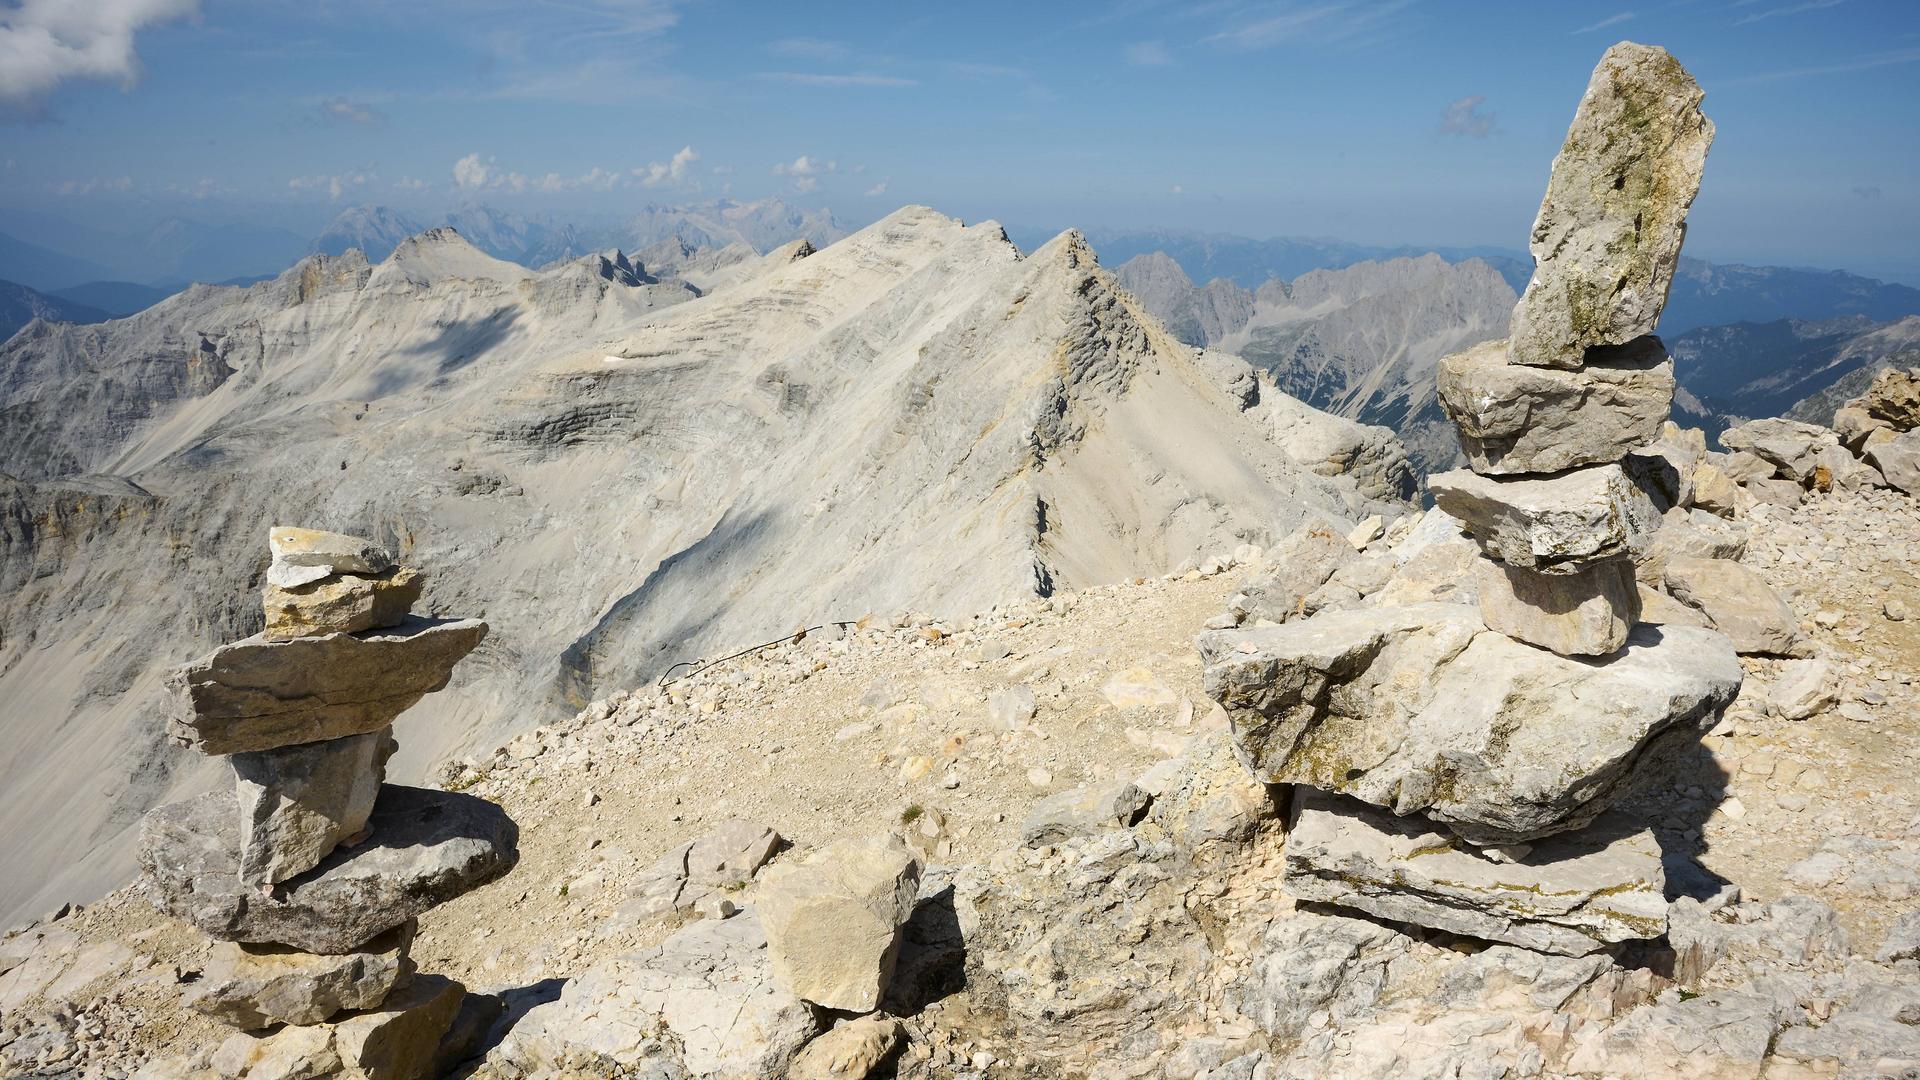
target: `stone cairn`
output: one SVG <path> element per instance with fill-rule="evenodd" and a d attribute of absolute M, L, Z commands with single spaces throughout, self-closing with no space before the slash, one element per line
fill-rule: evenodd
<path fill-rule="evenodd" d="M 515 827 L 499 807 L 469 795 L 383 784 L 396 716 L 427 694 L 444 688 L 454 666 L 486 637 L 485 622 L 412 616 L 424 579 L 369 541 L 328 532 L 276 526 L 264 597 L 267 629 L 174 671 L 167 681 L 175 706 L 169 725 L 173 740 L 230 761 L 234 787 L 155 809 L 143 823 L 139 850 L 147 887 L 157 906 L 217 940 L 206 969 L 187 997 L 192 1007 L 241 1029 L 212 1058 L 219 1075 L 374 1076 L 399 1080 L 431 1074 L 437 1049 L 460 1011 L 465 991 L 456 981 L 416 973 L 409 953 L 419 914 L 507 873 L 517 860 Z"/>
<path fill-rule="evenodd" d="M 1608 807 L 1637 766 L 1712 722 L 1737 693 L 1742 671 L 1729 639 L 1712 629 L 1642 624 L 1632 559 L 1660 524 L 1654 506 L 1621 464 L 1629 452 L 1659 439 L 1675 389 L 1672 361 L 1652 332 L 1664 303 L 1713 133 L 1695 80 L 1664 50 L 1624 42 L 1608 50 L 1594 73 L 1555 164 L 1531 238 L 1537 268 L 1513 315 L 1509 337 L 1442 360 L 1437 389 L 1471 467 L 1430 478 L 1435 503 L 1471 535 L 1481 552 L 1469 583 L 1478 603 L 1424 603 L 1355 607 L 1273 625 L 1210 631 L 1199 639 L 1208 691 L 1228 710 L 1239 752 L 1263 781 L 1295 785 L 1283 885 L 1298 898 L 1356 908 L 1381 918 L 1577 956 L 1665 933 L 1667 905 L 1661 853 L 1649 828 Z"/>

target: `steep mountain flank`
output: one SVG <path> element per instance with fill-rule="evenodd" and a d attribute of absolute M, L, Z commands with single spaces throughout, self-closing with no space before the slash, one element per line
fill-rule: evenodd
<path fill-rule="evenodd" d="M 1242 542 L 1266 543 L 1311 513 L 1356 519 L 1411 491 L 1405 459 L 1387 433 L 1316 413 L 1262 386 L 1244 364 L 1179 344 L 1114 283 L 1075 233 L 1024 257 L 993 223 L 971 226 L 911 207 L 815 255 L 797 246 L 730 267 L 728 282 L 707 295 L 619 256 L 590 256 L 538 272 L 486 256 L 448 229 L 413 237 L 377 266 L 354 255 L 308 258 L 274 281 L 247 288 L 196 287 L 134 317 L 93 327 L 42 326 L 0 348 L 0 471 L 14 477 L 0 493 L 0 737 L 18 749 L 0 769 L 1 860 L 31 870 L 0 881 L 0 908 L 15 910 L 100 891 L 123 875 L 126 826 L 144 807 L 207 782 L 160 740 L 158 673 L 212 646 L 259 630 L 259 611 L 235 600 L 259 587 L 268 524 L 296 524 L 372 537 L 434 573 L 417 611 L 471 613 L 494 627 L 451 686 L 401 719 L 396 779 L 701 653 L 760 641 L 802 625 L 906 606 L 957 612 L 1151 572 Z"/>

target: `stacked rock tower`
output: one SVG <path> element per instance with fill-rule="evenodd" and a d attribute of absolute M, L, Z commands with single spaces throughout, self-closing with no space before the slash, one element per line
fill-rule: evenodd
<path fill-rule="evenodd" d="M 460 1008 L 465 989 L 448 979 L 415 975 L 409 951 L 420 913 L 507 873 L 517 859 L 515 826 L 497 806 L 471 796 L 384 784 L 396 717 L 422 697 L 446 686 L 453 667 L 486 637 L 485 622 L 412 616 L 424 580 L 370 541 L 334 533 L 276 526 L 264 597 L 266 630 L 176 670 L 167 681 L 176 706 L 168 727 L 175 741 L 229 760 L 233 787 L 157 809 L 143 822 L 140 858 L 155 905 L 217 940 L 205 973 L 188 994 L 191 1005 L 246 1032 L 223 1045 L 213 1063 L 225 1075 L 247 1075 L 267 1062 L 299 1062 L 298 1076 L 425 1076 L 435 1049 Z"/>
<path fill-rule="evenodd" d="M 1742 672 L 1730 641 L 1712 629 L 1642 624 L 1632 558 L 1659 525 L 1659 515 L 1621 460 L 1659 437 L 1675 391 L 1672 362 L 1653 330 L 1665 300 L 1712 135 L 1694 79 L 1665 50 L 1621 42 L 1600 60 L 1558 157 L 1531 238 L 1537 269 L 1513 316 L 1509 337 L 1442 360 L 1438 389 L 1470 467 L 1430 478 L 1434 501 L 1472 536 L 1481 553 L 1464 593 L 1478 602 L 1361 606 L 1273 626 L 1213 631 L 1200 637 L 1208 691 L 1227 709 L 1241 756 L 1263 781 L 1295 785 L 1284 884 L 1298 898 L 1353 907 L 1381 917 L 1559 953 L 1583 954 L 1666 931 L 1662 855 L 1650 829 L 1609 807 L 1637 766 L 1713 720 L 1738 691 Z"/>

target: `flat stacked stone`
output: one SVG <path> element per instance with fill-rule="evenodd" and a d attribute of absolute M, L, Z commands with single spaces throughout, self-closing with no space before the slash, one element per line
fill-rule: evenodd
<path fill-rule="evenodd" d="M 1295 897 L 1359 909 L 1386 918 L 1556 953 L 1585 954 L 1666 931 L 1665 872 L 1652 833 L 1609 807 L 1643 760 L 1708 725 L 1737 695 L 1743 672 L 1726 634 L 1695 626 L 1642 624 L 1635 563 L 1650 553 L 1663 508 L 1643 489 L 1676 392 L 1672 360 L 1653 331 L 1664 303 L 1712 134 L 1694 80 L 1663 50 L 1622 42 L 1602 57 L 1555 164 L 1531 241 L 1537 269 L 1514 314 L 1508 337 L 1441 360 L 1437 398 L 1457 427 L 1467 467 L 1428 479 L 1436 505 L 1472 537 L 1480 553 L 1467 575 L 1476 602 L 1364 605 L 1273 625 L 1206 632 L 1199 639 L 1206 691 L 1226 710 L 1241 759 L 1266 783 L 1295 785 L 1283 883 Z M 1768 432 L 1753 445 L 1780 458 L 1799 452 L 1796 443 Z"/>
<path fill-rule="evenodd" d="M 395 751 L 393 720 L 420 698 L 447 686 L 454 665 L 485 639 L 485 622 L 413 616 L 424 578 L 369 540 L 316 530 L 275 527 L 263 598 L 266 632 L 219 648 L 169 675 L 171 736 L 178 742 L 229 759 L 234 787 L 153 810 L 142 824 L 139 857 L 155 904 L 219 941 L 204 979 L 189 995 L 192 1006 L 247 1032 L 288 1024 L 274 1036 L 237 1035 L 215 1056 L 240 1070 L 314 1053 L 299 1075 L 327 1076 L 323 1058 L 345 1068 L 370 1054 L 383 1057 L 380 1075 L 419 1076 L 465 995 L 457 982 L 415 975 L 409 951 L 420 914 L 508 872 L 517 859 L 515 826 L 497 806 L 468 795 L 385 784 L 385 764 Z"/>

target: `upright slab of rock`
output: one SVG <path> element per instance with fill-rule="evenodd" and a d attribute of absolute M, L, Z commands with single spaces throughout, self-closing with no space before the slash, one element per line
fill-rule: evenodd
<path fill-rule="evenodd" d="M 1697 84 L 1664 50 L 1622 42 L 1603 56 L 1560 152 L 1533 234 L 1536 273 L 1515 311 L 1509 337 L 1440 361 L 1437 397 L 1457 426 L 1468 467 L 1429 478 L 1436 506 L 1470 535 L 1478 553 L 1460 575 L 1473 603 L 1379 603 L 1201 635 L 1205 690 L 1227 710 L 1240 758 L 1265 782 L 1297 785 L 1283 885 L 1297 897 L 1359 909 L 1372 915 L 1557 953 L 1582 955 L 1666 931 L 1665 873 L 1648 829 L 1608 809 L 1643 760 L 1708 725 L 1737 695 L 1743 675 L 1733 643 L 1720 631 L 1669 619 L 1643 624 L 1636 564 L 1657 556 L 1670 582 L 1691 572 L 1688 554 L 1652 549 L 1662 510 L 1699 479 L 1689 447 L 1659 448 L 1675 389 L 1672 361 L 1652 331 L 1661 313 L 1712 134 Z M 1812 468 L 1821 447 L 1768 428 L 1749 442 L 1766 461 Z M 1671 610 L 1689 610 L 1654 591 Z"/>
<path fill-rule="evenodd" d="M 1715 128 L 1699 109 L 1704 93 L 1692 77 L 1666 50 L 1623 41 L 1608 50 L 1595 70 L 1557 158 L 1529 242 L 1537 268 L 1513 313 L 1508 353 L 1517 364 L 1578 370 L 1592 347 L 1625 344 L 1653 332 L 1665 303 L 1685 234 L 1685 217 L 1699 190 Z"/>
<path fill-rule="evenodd" d="M 212 1058 L 221 1075 L 424 1077 L 465 993 L 459 983 L 415 973 L 409 953 L 418 915 L 508 872 L 517 858 L 517 830 L 499 807 L 469 795 L 385 785 L 385 764 L 396 748 L 392 721 L 418 699 L 447 685 L 453 666 L 485 638 L 485 622 L 412 616 L 424 579 L 371 541 L 341 534 L 281 527 L 270 532 L 272 556 L 263 597 L 267 631 L 177 669 L 166 682 L 175 699 L 169 729 L 178 742 L 230 758 L 234 787 L 156 809 L 142 823 L 140 849 L 145 884 L 157 906 L 221 941 L 203 984 L 189 994 L 196 1009 L 248 1031 L 286 1025 L 269 1035 L 235 1035 Z"/>

